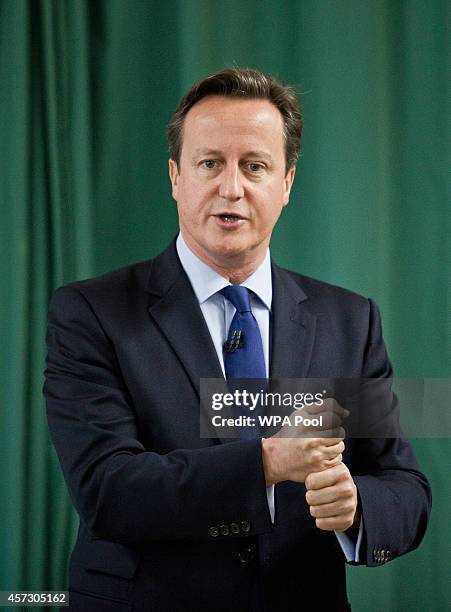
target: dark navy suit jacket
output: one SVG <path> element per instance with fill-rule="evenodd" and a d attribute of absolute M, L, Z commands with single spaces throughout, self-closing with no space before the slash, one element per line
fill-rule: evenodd
<path fill-rule="evenodd" d="M 199 438 L 199 378 L 222 378 L 221 368 L 206 323 L 173 244 L 153 260 L 132 265 L 95 279 L 74 283 L 56 291 L 50 304 L 45 392 L 50 431 L 73 503 L 81 519 L 78 537 L 70 562 L 71 610 L 246 611 L 258 581 L 266 610 L 308 610 L 321 604 L 331 610 L 348 610 L 345 579 L 345 560 L 334 534 L 317 529 L 306 504 L 304 485 L 291 482 L 276 484 L 276 517 L 273 525 L 269 513 L 259 440 L 225 441 Z M 390 377 L 391 368 L 382 338 L 380 317 L 375 303 L 353 293 L 272 265 L 273 287 L 270 377 Z M 349 440 L 344 458 L 358 487 L 364 527 L 361 562 L 374 567 L 416 548 L 424 535 L 430 508 L 430 489 L 407 441 L 403 438 Z"/>

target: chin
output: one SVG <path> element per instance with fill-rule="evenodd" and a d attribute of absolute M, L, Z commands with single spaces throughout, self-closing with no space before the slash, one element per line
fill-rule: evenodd
<path fill-rule="evenodd" d="M 228 240 L 220 243 L 215 243 L 211 252 L 216 254 L 217 257 L 226 259 L 238 257 L 246 253 L 249 249 L 249 245 L 236 241 L 232 240 Z"/>

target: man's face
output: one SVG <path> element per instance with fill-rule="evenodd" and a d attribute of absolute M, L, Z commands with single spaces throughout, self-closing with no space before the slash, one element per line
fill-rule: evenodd
<path fill-rule="evenodd" d="M 169 161 L 172 194 L 177 203 L 181 232 L 187 244 L 200 259 L 214 268 L 233 268 L 260 263 L 264 256 L 275 224 L 288 200 L 295 172 L 293 167 L 286 175 L 282 116 L 276 107 L 266 100 L 233 99 L 217 96 L 208 96 L 192 107 L 185 118 L 180 168 L 173 160 Z"/>

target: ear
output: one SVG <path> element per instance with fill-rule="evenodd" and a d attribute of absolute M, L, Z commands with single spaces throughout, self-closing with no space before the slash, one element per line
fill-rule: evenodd
<path fill-rule="evenodd" d="M 294 181 L 296 169 L 293 165 L 288 171 L 284 179 L 284 193 L 282 202 L 285 207 L 288 203 L 291 190 Z"/>
<path fill-rule="evenodd" d="M 176 161 L 172 159 L 169 159 L 169 176 L 171 181 L 172 187 L 172 195 L 175 200 L 177 200 L 177 194 L 179 174 L 178 166 Z"/>

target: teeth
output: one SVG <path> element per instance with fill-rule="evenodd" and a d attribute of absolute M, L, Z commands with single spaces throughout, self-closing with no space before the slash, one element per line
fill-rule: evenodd
<path fill-rule="evenodd" d="M 235 216 L 231 216 L 221 215 L 221 218 L 227 222 L 234 222 L 238 220 L 239 218 Z"/>

